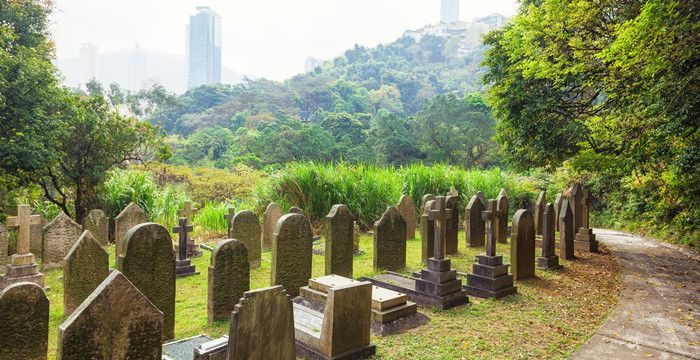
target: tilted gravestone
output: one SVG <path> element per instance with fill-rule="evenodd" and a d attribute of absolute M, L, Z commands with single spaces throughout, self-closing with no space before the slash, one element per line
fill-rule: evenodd
<path fill-rule="evenodd" d="M 0 223 L 0 271 L 6 265 L 8 261 L 9 249 L 9 234 L 7 229 L 4 225 Z"/>
<path fill-rule="evenodd" d="M 555 213 L 554 206 L 550 203 L 546 204 L 543 216 L 543 233 L 542 252 L 541 257 L 538 258 L 538 268 L 548 271 L 561 268 L 558 257 L 555 253 L 555 223 L 556 225 L 554 214 Z"/>
<path fill-rule="evenodd" d="M 82 227 L 62 211 L 60 214 L 44 227 L 44 249 L 42 259 L 42 269 L 51 269 L 63 266 L 63 260 L 83 232 Z"/>
<path fill-rule="evenodd" d="M 435 204 L 435 200 L 429 200 L 422 208 L 421 219 L 420 223 L 421 231 L 421 239 L 422 245 L 421 252 L 422 260 L 425 264 L 429 258 L 433 256 L 434 248 L 434 221 L 430 220 L 429 215 L 430 211 L 434 209 Z"/>
<path fill-rule="evenodd" d="M 559 224 L 559 257 L 566 260 L 575 259 L 574 250 L 574 235 L 573 212 L 568 199 L 564 199 L 562 203 L 562 207 L 560 211 Z"/>
<path fill-rule="evenodd" d="M 342 204 L 336 204 L 331 209 L 329 213 L 324 219 L 325 241 L 325 274 L 328 275 L 332 274 L 352 278 L 353 274 L 353 233 L 354 229 L 353 224 L 353 216 L 347 206 Z"/>
<path fill-rule="evenodd" d="M 467 244 L 468 247 L 477 247 L 485 245 L 485 223 L 482 217 L 482 213 L 485 209 L 484 205 L 478 196 L 474 195 L 470 200 L 466 208 L 465 230 L 466 234 Z"/>
<path fill-rule="evenodd" d="M 118 264 L 118 268 L 164 315 L 163 339 L 168 340 L 174 338 L 175 288 L 175 258 L 172 241 L 169 233 L 166 228 L 161 225 L 153 223 L 146 223 L 135 226 L 127 232 L 123 241 L 122 252 Z"/>
<path fill-rule="evenodd" d="M 535 204 L 534 221 L 535 225 L 536 235 L 543 235 L 543 216 L 546 204 L 546 191 L 541 191 L 537 199 Z"/>
<path fill-rule="evenodd" d="M 58 347 L 57 356 L 58 360 L 87 359 L 100 359 L 123 360 L 135 359 L 150 360 L 161 360 L 164 318 L 162 312 L 152 303 L 119 271 L 112 271 L 77 309 L 58 328 Z"/>
<path fill-rule="evenodd" d="M 63 277 L 64 291 L 64 314 L 69 315 L 98 287 L 108 275 L 109 271 L 109 255 L 100 245 L 90 232 L 86 229 L 65 257 L 64 273 Z"/>
<path fill-rule="evenodd" d="M 291 213 L 281 217 L 277 224 L 273 241 L 271 273 L 271 284 L 276 285 L 283 285 L 285 290 L 289 295 L 294 297 L 298 295 L 299 288 L 305 285 L 311 276 L 312 268 L 312 249 L 313 247 L 312 232 L 309 221 L 303 214 Z"/>
<path fill-rule="evenodd" d="M 382 270 L 394 271 L 406 268 L 406 222 L 396 208 L 392 206 L 385 211 L 380 220 L 375 223 L 374 240 L 374 253 L 373 264 L 375 270 Z"/>
<path fill-rule="evenodd" d="M 450 217 L 446 221 L 446 239 L 445 237 L 446 254 L 449 255 L 457 254 L 458 252 L 459 217 L 459 196 L 457 195 L 446 197 L 446 211 L 451 213 Z"/>
<path fill-rule="evenodd" d="M 507 243 L 508 239 L 508 225 L 509 203 L 509 199 L 507 193 L 505 189 L 501 189 L 500 193 L 496 200 L 497 202 L 497 206 L 498 216 L 495 220 L 495 226 L 497 230 L 497 242 L 502 243 Z"/>
<path fill-rule="evenodd" d="M 248 259 L 247 250 L 243 242 L 239 240 L 229 239 L 219 243 L 213 253 L 211 259 L 211 263 L 208 270 L 208 320 L 210 324 L 215 321 L 228 320 L 235 306 L 246 291 L 250 291 L 250 264 Z"/>
<path fill-rule="evenodd" d="M 43 360 L 47 359 L 48 342 L 49 302 L 42 287 L 36 284 L 24 282 L 10 285 L 0 293 L 0 341 L 0 359 Z"/>
<path fill-rule="evenodd" d="M 231 238 L 242 241 L 245 245 L 248 251 L 248 256 L 251 267 L 254 269 L 260 267 L 261 257 L 261 227 L 258 217 L 254 212 L 246 210 L 238 212 L 233 218 L 231 226 Z"/>
<path fill-rule="evenodd" d="M 416 218 L 416 208 L 412 198 L 410 195 L 402 195 L 396 207 L 397 209 L 404 219 L 406 221 L 407 229 L 406 233 L 407 239 L 411 239 L 415 238 L 416 227 L 417 223 Z"/>
<path fill-rule="evenodd" d="M 117 259 L 122 252 L 121 246 L 126 233 L 133 227 L 139 224 L 146 223 L 148 222 L 148 215 L 136 204 L 132 202 L 114 219 L 114 231 L 115 251 Z"/>
<path fill-rule="evenodd" d="M 272 245 L 274 234 L 276 224 L 280 217 L 284 214 L 282 209 L 280 205 L 273 202 L 268 205 L 266 209 L 264 215 L 263 222 L 262 249 L 270 249 Z"/>
<path fill-rule="evenodd" d="M 535 276 L 535 233 L 533 216 L 529 210 L 520 209 L 515 213 L 512 224 L 511 249 L 511 272 L 516 280 L 521 280 L 531 278 Z"/>
<path fill-rule="evenodd" d="M 92 235 L 95 239 L 102 247 L 107 248 L 109 245 L 109 219 L 102 210 L 96 209 L 90 211 L 88 215 L 84 220 L 84 230 L 89 230 Z"/>

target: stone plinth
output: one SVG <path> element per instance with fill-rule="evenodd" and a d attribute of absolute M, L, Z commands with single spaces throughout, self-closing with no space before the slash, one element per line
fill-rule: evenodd
<path fill-rule="evenodd" d="M 582 228 L 575 234 L 574 247 L 575 250 L 579 250 L 591 252 L 598 252 L 598 242 L 591 228 Z"/>
<path fill-rule="evenodd" d="M 473 272 L 467 276 L 468 285 L 464 288 L 470 296 L 474 296 L 482 298 L 500 298 L 517 292 L 516 288 L 513 284 L 513 276 L 508 273 L 508 265 L 503 265 L 502 256 L 477 255 L 478 262 L 473 265 Z"/>
<path fill-rule="evenodd" d="M 0 276 L 0 289 L 4 289 L 13 284 L 24 282 L 34 283 L 42 287 L 45 285 L 45 278 L 44 274 L 38 271 L 38 265 L 36 264 L 34 255 L 30 253 L 22 255 L 15 254 L 11 256 L 11 263 L 6 267 L 7 271 L 4 275 Z"/>

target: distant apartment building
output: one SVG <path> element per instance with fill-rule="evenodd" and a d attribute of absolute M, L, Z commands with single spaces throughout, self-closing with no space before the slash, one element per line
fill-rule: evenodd
<path fill-rule="evenodd" d="M 222 46 L 221 29 L 221 17 L 209 7 L 201 6 L 197 8 L 197 13 L 190 16 L 189 23 L 187 27 L 187 44 L 188 72 L 188 87 L 191 88 L 206 84 L 217 83 L 221 82 L 221 50 Z"/>
<path fill-rule="evenodd" d="M 460 0 L 441 0 L 441 23 L 449 24 L 450 23 L 454 23 L 459 21 L 460 11 Z"/>
<path fill-rule="evenodd" d="M 98 48 L 96 45 L 89 43 L 83 43 L 80 48 L 79 59 L 80 74 L 79 83 L 80 85 L 84 85 L 90 81 L 98 78 L 98 55 L 99 53 Z"/>
<path fill-rule="evenodd" d="M 319 66 L 323 64 L 323 60 L 312 57 L 308 57 L 305 61 L 304 68 L 306 73 L 312 72 L 314 70 Z"/>

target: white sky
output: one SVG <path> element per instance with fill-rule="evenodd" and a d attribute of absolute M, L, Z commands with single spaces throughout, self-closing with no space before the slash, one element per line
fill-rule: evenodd
<path fill-rule="evenodd" d="M 144 48 L 176 54 L 185 54 L 185 26 L 198 5 L 209 5 L 222 16 L 223 30 L 222 64 L 240 73 L 280 80 L 303 71 L 304 61 L 308 56 L 329 59 L 339 55 L 356 44 L 372 46 L 393 41 L 407 29 L 419 28 L 426 24 L 439 22 L 440 0 L 175 0 L 54 0 L 55 8 L 52 18 L 52 27 L 59 59 L 77 56 L 82 42 L 97 44 L 101 53 L 134 47 L 137 42 Z M 508 16 L 514 15 L 517 8 L 517 0 L 461 0 L 461 19 L 468 20 L 495 12 Z"/>

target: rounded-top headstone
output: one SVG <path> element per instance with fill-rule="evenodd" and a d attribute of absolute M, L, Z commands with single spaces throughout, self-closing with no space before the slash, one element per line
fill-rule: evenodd
<path fill-rule="evenodd" d="M 284 213 L 280 205 L 273 202 L 268 205 L 266 209 L 264 214 L 264 218 L 262 244 L 262 249 L 270 249 L 272 245 L 276 224 L 279 219 Z"/>
<path fill-rule="evenodd" d="M 248 251 L 248 257 L 252 269 L 260 267 L 261 257 L 261 228 L 258 216 L 254 212 L 246 210 L 237 212 L 232 221 L 231 228 L 232 238 L 242 241 L 245 245 Z"/>
<path fill-rule="evenodd" d="M 47 356 L 48 342 L 49 302 L 43 289 L 38 284 L 22 282 L 11 285 L 3 290 L 0 294 L 0 359 L 45 360 Z"/>
<path fill-rule="evenodd" d="M 336 204 L 332 208 L 324 220 L 325 244 L 325 275 L 333 274 L 351 278 L 353 274 L 353 235 L 354 230 L 353 221 L 353 216 L 348 206 L 341 204 Z"/>
<path fill-rule="evenodd" d="M 406 222 L 407 226 L 407 231 L 406 233 L 407 239 L 411 239 L 415 238 L 415 232 L 417 224 L 416 217 L 416 208 L 412 198 L 410 195 L 402 195 L 396 207 Z"/>
<path fill-rule="evenodd" d="M 208 317 L 209 323 L 215 321 L 228 320 L 236 304 L 246 291 L 250 290 L 250 266 L 247 249 L 241 240 L 230 239 L 220 242 L 216 247 L 211 258 L 211 265 L 209 266 L 208 289 Z"/>
<path fill-rule="evenodd" d="M 304 215 L 296 213 L 291 213 L 283 216 L 279 219 L 276 227 L 272 250 L 271 284 L 276 285 L 283 285 L 287 293 L 294 297 L 298 295 L 299 288 L 305 286 L 311 277 L 312 263 L 312 259 L 313 235 L 309 221 Z"/>
<path fill-rule="evenodd" d="M 375 224 L 374 241 L 374 270 L 382 270 L 395 271 L 405 268 L 406 264 L 406 222 L 395 207 L 390 206 Z"/>
<path fill-rule="evenodd" d="M 519 280 L 534 277 L 535 273 L 535 228 L 534 221 L 531 211 L 520 209 L 514 215 L 512 226 L 511 249 L 511 268 L 514 279 Z"/>

